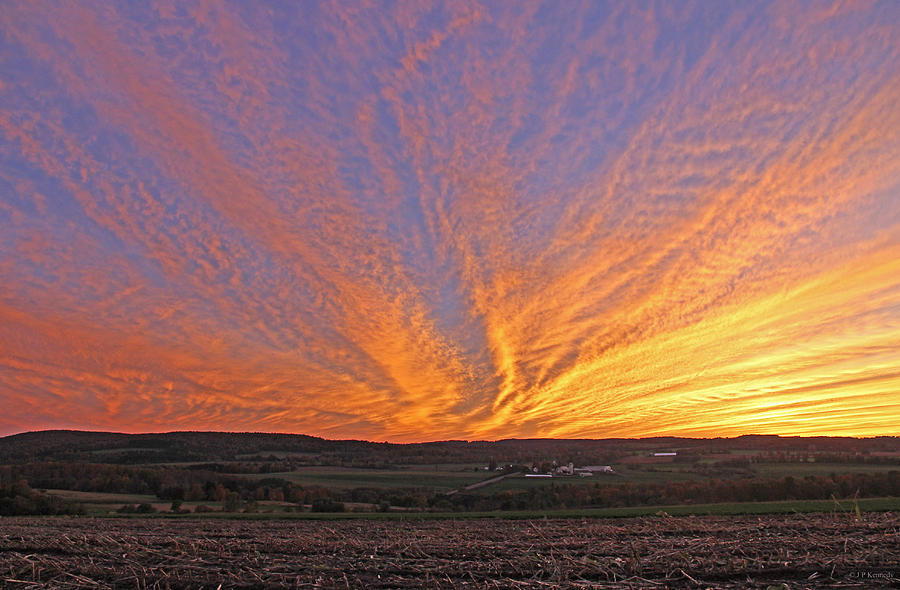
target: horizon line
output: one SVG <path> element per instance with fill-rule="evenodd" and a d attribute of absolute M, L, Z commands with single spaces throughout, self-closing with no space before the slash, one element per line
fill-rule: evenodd
<path fill-rule="evenodd" d="M 386 440 L 371 440 L 359 438 L 327 438 L 320 436 L 302 433 L 289 432 L 207 430 L 185 430 L 134 432 L 56 428 L 24 431 L 0 436 L 0 440 L 30 434 L 54 433 L 55 432 L 134 436 L 189 434 L 264 435 L 291 436 L 300 436 L 332 442 L 359 442 L 376 444 L 411 445 L 457 442 L 466 443 L 494 443 L 510 441 L 639 441 L 659 439 L 675 439 L 695 441 L 732 440 L 747 437 L 790 439 L 814 439 L 819 438 L 865 440 L 884 438 L 900 438 L 896 435 L 888 434 L 865 436 L 835 435 L 794 435 L 747 433 L 734 436 L 704 437 L 692 437 L 668 435 L 641 437 L 575 438 L 550 438 L 542 437 L 520 438 L 513 437 L 498 439 L 454 439 L 426 440 L 410 442 L 397 442 Z"/>

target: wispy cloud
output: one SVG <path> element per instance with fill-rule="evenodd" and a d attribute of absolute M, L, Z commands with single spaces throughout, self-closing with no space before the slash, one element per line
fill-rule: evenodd
<path fill-rule="evenodd" d="M 900 242 L 900 37 L 900 10 L 890 3 L 790 5 L 476 4 L 368 6 L 364 3 L 78 5 L 14 2 L 0 16 L 0 394 L 3 432 L 52 426 L 125 430 L 214 429 L 271 430 L 396 440 L 522 436 L 638 436 L 656 434 L 872 434 L 889 432 L 900 408 Z"/>

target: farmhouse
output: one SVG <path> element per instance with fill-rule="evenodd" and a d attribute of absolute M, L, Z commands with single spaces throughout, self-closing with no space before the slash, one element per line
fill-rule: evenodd
<path fill-rule="evenodd" d="M 559 475 L 574 475 L 574 463 L 570 462 L 566 465 L 557 467 L 555 471 Z"/>
<path fill-rule="evenodd" d="M 574 470 L 575 474 L 579 475 L 581 477 L 590 477 L 597 473 L 615 473 L 611 467 L 607 465 L 596 465 L 592 466 L 588 466 L 576 468 Z"/>
<path fill-rule="evenodd" d="M 566 465 L 557 467 L 554 472 L 554 475 L 561 476 L 570 476 L 577 475 L 581 477 L 590 477 L 597 473 L 614 473 L 613 469 L 607 465 L 597 465 L 581 467 L 575 467 L 573 463 L 571 462 Z"/>

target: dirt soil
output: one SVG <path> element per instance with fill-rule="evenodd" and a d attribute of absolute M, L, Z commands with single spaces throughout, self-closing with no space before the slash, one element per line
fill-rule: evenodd
<path fill-rule="evenodd" d="M 5 588 L 511 588 L 770 588 L 794 590 L 805 588 L 871 588 L 900 586 L 900 514 L 870 512 L 857 521 L 845 513 L 726 517 L 661 517 L 609 520 L 470 520 L 390 521 L 351 520 L 331 521 L 249 521 L 168 519 L 0 518 L 0 587 Z"/>

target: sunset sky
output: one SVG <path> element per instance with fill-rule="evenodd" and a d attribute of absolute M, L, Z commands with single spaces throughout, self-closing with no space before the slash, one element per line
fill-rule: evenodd
<path fill-rule="evenodd" d="M 551 437 L 735 436 L 748 433 L 867 436 L 900 432 L 900 1 L 878 2 L 446 2 L 34 2 L 6 1 L 0 11 L 0 435 L 52 427 L 133 432 L 184 430 L 268 431 L 393 441 Z"/>

